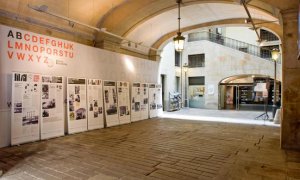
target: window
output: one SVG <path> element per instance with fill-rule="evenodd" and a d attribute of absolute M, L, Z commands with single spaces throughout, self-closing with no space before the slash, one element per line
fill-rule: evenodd
<path fill-rule="evenodd" d="M 278 49 L 279 49 L 279 46 L 277 45 L 273 46 L 266 46 L 262 47 L 260 53 L 262 58 L 270 58 L 271 60 L 272 56 L 271 53 L 272 49 L 275 49 L 273 48 Z"/>
<path fill-rule="evenodd" d="M 246 47 L 240 47 L 239 50 L 240 51 L 247 53 L 248 53 L 248 48 Z"/>
<path fill-rule="evenodd" d="M 279 40 L 277 36 L 270 32 L 266 30 L 261 29 L 260 32 L 260 36 L 262 40 L 271 41 L 278 41 Z"/>
<path fill-rule="evenodd" d="M 203 105 L 203 100 L 199 99 L 199 98 L 204 96 L 205 92 L 205 77 L 203 76 L 199 76 L 195 77 L 189 77 L 189 86 L 190 102 L 194 102 L 192 104 L 193 107 L 197 107 L 201 106 L 202 103 Z"/>
<path fill-rule="evenodd" d="M 216 34 L 220 34 L 221 36 L 222 32 L 222 28 L 218 28 L 220 27 L 216 28 Z"/>
<path fill-rule="evenodd" d="M 189 77 L 189 85 L 205 85 L 205 77 L 203 76 L 198 76 L 194 77 Z"/>
<path fill-rule="evenodd" d="M 194 55 L 188 55 L 188 60 L 189 68 L 198 67 L 205 67 L 205 54 L 196 54 Z"/>
<path fill-rule="evenodd" d="M 179 89 L 180 85 L 180 77 L 176 76 L 176 83 L 175 88 L 176 86 L 176 92 L 180 92 L 180 87 Z"/>
<path fill-rule="evenodd" d="M 175 66 L 179 67 L 180 65 L 180 53 L 176 51 L 175 52 Z"/>

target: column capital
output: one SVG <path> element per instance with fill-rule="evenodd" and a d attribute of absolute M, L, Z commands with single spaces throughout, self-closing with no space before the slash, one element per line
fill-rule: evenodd
<path fill-rule="evenodd" d="M 294 19 L 298 19 L 299 8 L 298 10 L 298 8 L 295 8 L 291 9 L 281 10 L 280 12 L 282 15 L 283 19 L 290 18 L 288 19 L 292 18 L 294 21 Z"/>

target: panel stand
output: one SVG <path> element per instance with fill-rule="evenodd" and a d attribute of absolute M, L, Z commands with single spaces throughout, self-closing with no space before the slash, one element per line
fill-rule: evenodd
<path fill-rule="evenodd" d="M 265 120 L 268 120 L 269 118 L 267 107 L 267 98 L 264 98 L 264 113 L 256 117 L 255 120 L 262 119 L 264 120 L 264 124 L 265 124 Z"/>

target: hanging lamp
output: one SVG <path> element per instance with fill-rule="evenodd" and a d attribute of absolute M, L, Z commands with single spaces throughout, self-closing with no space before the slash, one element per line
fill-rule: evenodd
<path fill-rule="evenodd" d="M 178 5 L 178 29 L 177 36 L 173 39 L 174 43 L 175 50 L 178 52 L 179 52 L 183 51 L 184 47 L 184 45 L 185 37 L 182 36 L 180 30 L 180 19 L 181 21 L 180 12 L 180 5 L 182 2 L 182 0 L 176 0 L 176 1 Z"/>

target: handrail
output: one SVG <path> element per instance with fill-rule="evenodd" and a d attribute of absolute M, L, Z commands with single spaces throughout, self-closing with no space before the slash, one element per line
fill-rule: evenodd
<path fill-rule="evenodd" d="M 271 50 L 269 49 L 258 46 L 244 42 L 234 39 L 219 35 L 220 34 L 209 33 L 211 32 L 202 31 L 204 32 L 200 32 L 194 33 L 189 34 L 188 42 L 190 42 L 202 40 L 207 40 L 221 45 L 235 49 L 264 59 L 271 61 L 273 61 L 271 57 Z M 280 61 L 276 61 L 279 63 L 280 63 Z"/>

